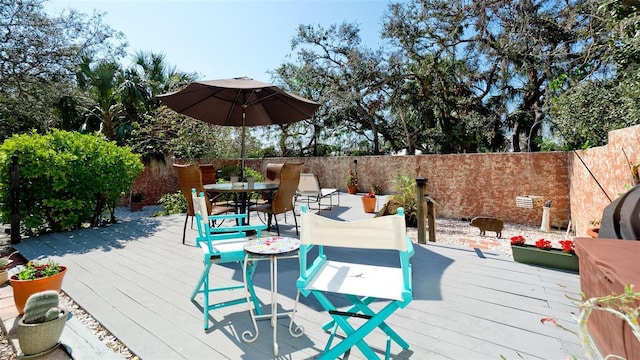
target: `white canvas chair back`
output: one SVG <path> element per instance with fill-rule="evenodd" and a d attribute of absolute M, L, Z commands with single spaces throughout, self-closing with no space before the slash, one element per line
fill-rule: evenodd
<path fill-rule="evenodd" d="M 198 218 L 199 216 L 199 223 L 202 219 L 206 219 L 208 216 L 207 199 L 203 196 L 198 196 L 194 188 L 192 191 L 192 198 L 194 209 L 194 213 Z"/>
<path fill-rule="evenodd" d="M 301 244 L 308 244 L 368 249 L 382 249 L 407 251 L 406 228 L 404 216 L 386 216 L 365 220 L 349 222 L 338 221 L 307 212 L 301 216 Z"/>

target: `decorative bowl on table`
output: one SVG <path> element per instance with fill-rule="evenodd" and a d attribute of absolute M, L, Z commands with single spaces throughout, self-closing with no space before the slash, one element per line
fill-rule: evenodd
<path fill-rule="evenodd" d="M 244 183 L 242 182 L 232 182 L 232 187 L 243 187 Z"/>

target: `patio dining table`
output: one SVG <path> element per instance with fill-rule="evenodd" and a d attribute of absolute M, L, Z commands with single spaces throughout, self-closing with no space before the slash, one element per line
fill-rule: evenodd
<path fill-rule="evenodd" d="M 250 194 L 255 193 L 259 193 L 272 192 L 278 189 L 278 184 L 258 182 L 251 184 L 243 182 L 241 186 L 235 186 L 231 183 L 204 184 L 203 187 L 207 192 L 218 193 L 226 193 L 233 194 L 236 205 L 236 213 L 240 213 L 244 214 L 247 213 L 250 203 Z M 247 225 L 249 221 L 249 216 L 246 217 L 243 225 Z"/>

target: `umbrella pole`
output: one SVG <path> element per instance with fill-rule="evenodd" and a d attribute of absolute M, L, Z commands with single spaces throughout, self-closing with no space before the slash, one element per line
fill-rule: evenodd
<path fill-rule="evenodd" d="M 246 107 L 244 104 L 242 107 L 242 121 L 241 142 L 241 162 L 240 177 L 240 181 L 244 181 L 245 180 L 244 175 L 244 163 L 245 141 L 245 113 Z"/>

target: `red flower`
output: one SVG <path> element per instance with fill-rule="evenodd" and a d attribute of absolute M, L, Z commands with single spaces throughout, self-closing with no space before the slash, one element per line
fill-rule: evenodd
<path fill-rule="evenodd" d="M 511 245 L 521 245 L 525 244 L 525 238 L 521 235 L 517 235 L 519 236 L 515 236 L 511 237 Z"/>
<path fill-rule="evenodd" d="M 537 240 L 535 244 L 537 248 L 545 250 L 548 250 L 552 248 L 552 245 L 550 241 L 543 239 Z"/>
<path fill-rule="evenodd" d="M 363 195 L 363 198 L 375 198 L 375 195 L 373 191 L 371 191 L 367 194 Z"/>
<path fill-rule="evenodd" d="M 572 240 L 561 240 L 559 242 L 562 247 L 562 251 L 566 253 L 574 253 L 575 247 Z"/>

